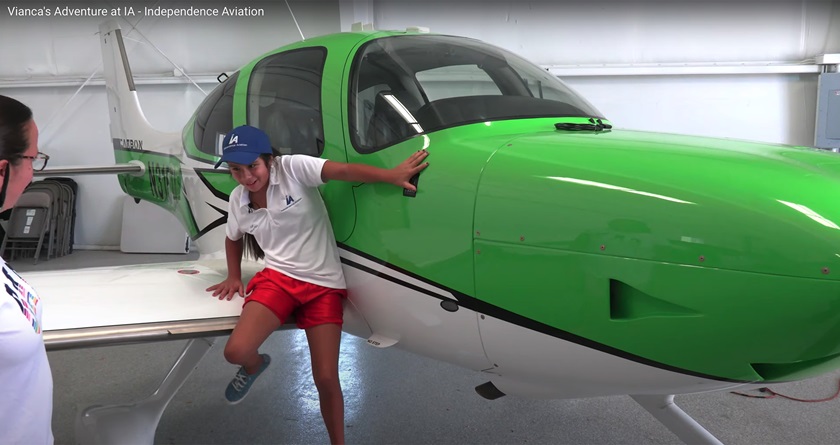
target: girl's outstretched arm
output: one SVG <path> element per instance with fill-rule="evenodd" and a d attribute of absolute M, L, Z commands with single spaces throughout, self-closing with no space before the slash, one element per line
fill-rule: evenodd
<path fill-rule="evenodd" d="M 423 162 L 428 155 L 427 150 L 420 150 L 413 154 L 399 165 L 391 169 L 384 169 L 363 164 L 328 161 L 324 164 L 321 175 L 323 181 L 334 180 L 371 183 L 376 182 L 387 182 L 416 192 L 416 187 L 409 182 L 410 178 L 424 169 L 428 166 L 428 162 Z"/>

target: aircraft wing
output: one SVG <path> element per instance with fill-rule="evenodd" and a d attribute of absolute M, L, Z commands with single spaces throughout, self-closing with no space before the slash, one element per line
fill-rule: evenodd
<path fill-rule="evenodd" d="M 33 286 L 44 303 L 42 322 L 45 343 L 48 350 L 52 350 L 220 335 L 227 335 L 236 324 L 244 300 L 238 296 L 229 301 L 212 297 L 206 288 L 224 279 L 226 275 L 223 260 L 180 262 L 23 273 L 22 278 Z M 257 263 L 243 262 L 243 281 L 247 282 L 262 266 Z"/>

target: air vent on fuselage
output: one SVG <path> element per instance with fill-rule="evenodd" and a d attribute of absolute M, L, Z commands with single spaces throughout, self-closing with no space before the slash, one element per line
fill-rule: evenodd
<path fill-rule="evenodd" d="M 620 281 L 611 279 L 610 284 L 610 318 L 614 320 L 633 320 L 654 317 L 685 317 L 700 316 L 701 313 L 689 308 L 660 299 Z"/>

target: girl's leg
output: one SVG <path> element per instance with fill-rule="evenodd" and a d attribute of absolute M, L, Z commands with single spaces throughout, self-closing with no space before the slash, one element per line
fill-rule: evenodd
<path fill-rule="evenodd" d="M 245 305 L 236 326 L 232 332 L 224 350 L 224 357 L 228 362 L 242 366 L 250 374 L 257 372 L 262 364 L 262 359 L 258 353 L 258 348 L 267 338 L 273 332 L 280 327 L 281 321 L 271 310 L 259 302 L 251 301 Z"/>
<path fill-rule="evenodd" d="M 305 330 L 309 344 L 313 377 L 316 386 L 319 393 L 320 409 L 332 444 L 344 444 L 344 409 L 343 396 L 339 380 L 338 367 L 339 351 L 341 336 L 341 328 L 338 324 L 329 323 L 313 326 Z"/>

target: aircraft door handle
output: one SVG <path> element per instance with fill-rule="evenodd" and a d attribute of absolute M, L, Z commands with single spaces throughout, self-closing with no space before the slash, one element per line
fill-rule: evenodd
<path fill-rule="evenodd" d="M 416 189 L 418 186 L 419 177 L 420 173 L 419 172 L 413 176 L 409 179 L 409 183 L 413 185 L 414 185 Z M 403 196 L 409 197 L 412 198 L 416 197 L 416 190 L 414 191 L 404 188 L 403 191 Z"/>

